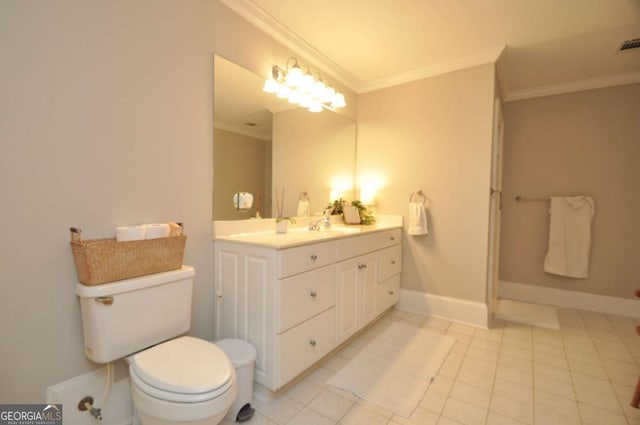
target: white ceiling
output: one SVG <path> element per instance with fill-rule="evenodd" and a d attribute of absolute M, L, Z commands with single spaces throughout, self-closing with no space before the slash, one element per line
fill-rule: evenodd
<path fill-rule="evenodd" d="M 640 81 L 640 49 L 624 53 L 615 52 L 622 41 L 640 37 L 640 0 L 296 0 L 219 0 L 291 49 L 303 60 L 359 93 L 496 60 L 504 49 L 498 65 L 501 86 L 508 100 Z"/>

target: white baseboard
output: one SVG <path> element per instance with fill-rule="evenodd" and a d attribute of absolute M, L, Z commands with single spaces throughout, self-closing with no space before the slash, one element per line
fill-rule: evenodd
<path fill-rule="evenodd" d="M 401 289 L 400 292 L 399 302 L 396 306 L 398 309 L 441 318 L 448 320 L 485 328 L 488 326 L 488 309 L 486 304 L 467 300 L 436 295 L 409 290 Z"/>
<path fill-rule="evenodd" d="M 608 314 L 640 318 L 640 311 L 639 304 L 637 300 L 558 289 L 507 281 L 499 281 L 499 291 L 498 291 L 500 298 L 550 305 L 581 310 L 591 311 Z"/>
<path fill-rule="evenodd" d="M 63 424 L 68 425 L 128 425 L 132 424 L 133 410 L 130 389 L 130 381 L 128 377 L 115 382 L 111 374 L 111 390 L 102 411 L 103 421 L 97 421 L 88 411 L 80 411 L 77 406 L 82 398 L 90 395 L 94 400 L 96 407 L 102 408 L 101 404 L 104 393 L 107 376 L 106 366 L 96 370 L 70 379 L 61 383 L 48 387 L 46 394 L 47 404 L 63 404 Z"/>

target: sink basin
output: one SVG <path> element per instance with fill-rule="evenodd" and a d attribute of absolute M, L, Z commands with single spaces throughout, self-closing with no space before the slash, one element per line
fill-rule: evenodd
<path fill-rule="evenodd" d="M 350 234 L 356 234 L 361 232 L 360 227 L 353 226 L 333 226 L 327 229 L 311 230 L 305 227 L 297 227 L 289 228 L 287 233 L 278 234 L 273 231 L 263 232 L 232 234 L 227 237 L 233 240 L 262 244 L 275 245 L 283 245 L 308 241 L 322 240 L 323 239 L 342 236 Z"/>
<path fill-rule="evenodd" d="M 310 230 L 304 227 L 290 228 L 287 233 L 302 234 L 307 234 L 312 237 L 315 233 L 319 236 L 324 235 L 328 236 L 331 235 L 338 235 L 347 234 L 360 233 L 361 231 L 359 227 L 338 226 L 333 226 L 329 228 L 323 228 L 316 230 Z"/>
<path fill-rule="evenodd" d="M 333 226 L 330 228 L 322 231 L 335 232 L 343 234 L 349 234 L 360 233 L 361 231 L 362 230 L 358 227 L 340 226 Z"/>

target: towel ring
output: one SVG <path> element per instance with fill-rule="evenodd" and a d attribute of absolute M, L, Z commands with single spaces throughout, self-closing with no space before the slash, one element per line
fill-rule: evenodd
<path fill-rule="evenodd" d="M 309 196 L 307 192 L 305 191 L 304 191 L 299 194 L 299 201 L 307 201 L 309 200 Z"/>
<path fill-rule="evenodd" d="M 426 196 L 422 190 L 419 190 L 416 192 L 411 193 L 410 197 L 409 198 L 409 202 L 414 202 L 414 198 L 417 197 L 423 198 L 422 199 L 422 204 L 425 205 L 428 200 L 427 196 Z"/>

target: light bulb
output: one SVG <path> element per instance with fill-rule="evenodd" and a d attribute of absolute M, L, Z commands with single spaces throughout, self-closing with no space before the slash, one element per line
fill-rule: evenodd
<path fill-rule="evenodd" d="M 303 95 L 299 105 L 304 108 L 308 108 L 311 106 L 312 102 L 312 101 L 311 97 L 307 95 Z"/>
<path fill-rule="evenodd" d="M 265 83 L 263 87 L 263 91 L 269 93 L 276 93 L 278 90 L 280 86 L 281 85 L 274 80 L 272 79 L 266 79 Z"/>
<path fill-rule="evenodd" d="M 277 97 L 282 99 L 286 99 L 291 95 L 292 91 L 291 89 L 285 86 L 280 86 L 276 94 Z"/>
<path fill-rule="evenodd" d="M 327 86 L 329 87 L 326 87 L 322 95 L 322 98 L 324 102 L 332 102 L 335 95 L 336 94 L 335 89 L 331 88 L 333 87 Z"/>
<path fill-rule="evenodd" d="M 312 102 L 312 103 L 308 109 L 311 112 L 322 112 L 322 104 L 319 102 Z"/>
<path fill-rule="evenodd" d="M 303 75 L 301 80 L 300 87 L 306 91 L 311 91 L 313 88 L 315 84 L 315 80 L 311 74 L 308 73 Z"/>
<path fill-rule="evenodd" d="M 303 97 L 302 96 L 298 91 L 293 90 L 292 89 L 289 97 L 288 100 L 290 103 L 299 104 L 302 100 Z"/>
<path fill-rule="evenodd" d="M 324 92 L 326 88 L 325 84 L 320 80 L 316 81 L 311 91 L 313 97 L 318 98 L 322 98 Z"/>
<path fill-rule="evenodd" d="M 292 86 L 299 86 L 302 81 L 303 77 L 303 73 L 299 66 L 297 64 L 288 71 L 287 72 L 285 80 L 287 85 Z"/>
<path fill-rule="evenodd" d="M 332 108 L 341 108 L 346 106 L 346 102 L 343 94 L 339 93 L 336 93 L 331 104 Z"/>

